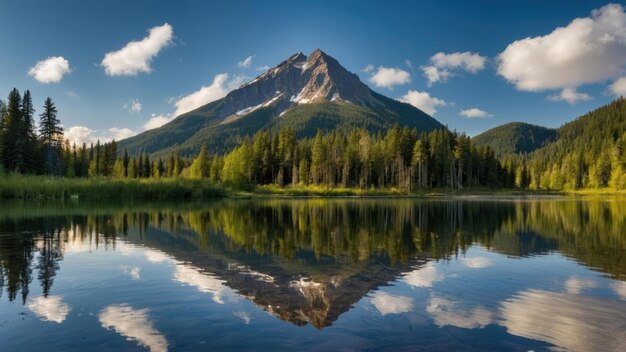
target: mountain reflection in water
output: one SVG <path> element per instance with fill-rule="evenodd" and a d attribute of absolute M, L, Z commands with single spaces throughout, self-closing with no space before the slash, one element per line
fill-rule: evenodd
<path fill-rule="evenodd" d="M 75 204 L 54 205 L 21 203 L 0 205 L 0 294 L 3 301 L 20 301 L 41 320 L 62 324 L 75 309 L 64 297 L 55 294 L 55 278 L 63 270 L 65 255 L 103 250 L 141 258 L 152 263 L 167 263 L 173 267 L 172 281 L 207 294 L 219 305 L 244 297 L 275 317 L 299 326 L 310 324 L 319 329 L 331 326 L 345 313 L 366 297 L 382 317 L 412 312 L 421 307 L 436 326 L 479 330 L 493 324 L 502 326 L 510 334 L 574 350 L 603 349 L 618 350 L 624 347 L 626 336 L 614 333 L 614 327 L 625 326 L 626 289 L 626 241 L 626 201 L 528 199 L 512 201 L 321 200 L 286 200 L 220 201 L 204 204 L 146 204 L 124 207 Z M 436 263 L 456 262 L 468 270 L 498 270 L 492 257 L 465 255 L 474 246 L 512 258 L 528 258 L 558 252 L 587 268 L 614 280 L 610 286 L 618 300 L 607 302 L 584 294 L 599 287 L 594 280 L 573 276 L 568 278 L 561 293 L 525 287 L 494 306 L 484 302 L 461 301 L 449 293 L 429 292 L 421 302 L 414 297 L 380 290 L 399 281 L 414 290 L 429 289 L 447 279 Z M 101 308 L 97 315 L 101 326 L 153 351 L 167 350 L 172 345 L 152 321 L 150 309 L 119 302 Z M 133 264 L 111 264 L 113 268 L 141 286 L 145 269 Z M 251 317 L 246 311 L 237 311 L 232 314 L 250 325 Z M 41 286 L 41 295 L 30 297 L 31 285 Z"/>

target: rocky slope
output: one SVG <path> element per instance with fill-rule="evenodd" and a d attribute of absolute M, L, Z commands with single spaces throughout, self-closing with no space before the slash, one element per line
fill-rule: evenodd
<path fill-rule="evenodd" d="M 378 94 L 360 81 L 359 77 L 342 67 L 338 61 L 318 49 L 308 56 L 298 53 L 222 98 L 178 117 L 168 124 L 122 141 L 117 145 L 120 151 L 127 149 L 129 153 L 136 154 L 142 151 L 153 154 L 166 154 L 179 151 L 184 155 L 193 155 L 204 143 L 213 151 L 224 151 L 235 145 L 241 136 L 251 135 L 262 129 L 276 130 L 288 126 L 294 127 L 299 136 L 311 136 L 319 129 L 326 130 L 339 129 L 344 130 L 358 127 L 373 130 L 385 129 L 397 123 L 417 128 L 423 131 L 429 131 L 443 127 L 439 122 L 415 107 Z"/>

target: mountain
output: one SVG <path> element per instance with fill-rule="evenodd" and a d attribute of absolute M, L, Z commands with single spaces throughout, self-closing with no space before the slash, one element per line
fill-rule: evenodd
<path fill-rule="evenodd" d="M 556 140 L 558 130 L 521 122 L 512 122 L 488 130 L 472 138 L 473 142 L 478 146 L 485 145 L 491 146 L 497 157 L 501 157 L 510 154 L 531 152 L 544 146 Z"/>
<path fill-rule="evenodd" d="M 339 62 L 322 51 L 317 49 L 307 57 L 301 53 L 295 54 L 251 81 L 232 91 L 223 98 L 181 115 L 165 125 L 118 142 L 118 150 L 127 149 L 130 154 L 146 153 L 164 155 L 177 150 L 184 155 L 195 154 L 205 143 L 211 151 L 224 151 L 236 144 L 241 136 L 251 135 L 263 129 L 275 131 L 288 126 L 292 127 L 300 137 L 313 136 L 319 128 L 324 131 L 336 129 L 345 130 L 356 128 L 365 128 L 371 131 L 382 130 L 397 124 L 414 127 L 421 131 L 431 131 L 445 126 L 422 111 L 410 105 L 384 96 L 373 91 L 354 74 L 342 67 Z"/>

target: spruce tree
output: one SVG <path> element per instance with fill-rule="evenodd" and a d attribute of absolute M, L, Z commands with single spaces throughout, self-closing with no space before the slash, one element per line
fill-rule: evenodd
<path fill-rule="evenodd" d="M 60 171 L 61 152 L 63 137 L 63 129 L 57 116 L 57 110 L 52 100 L 48 97 L 44 104 L 44 110 L 40 115 L 40 137 L 42 145 L 42 151 L 44 162 L 44 166 L 46 174 L 58 175 Z"/>

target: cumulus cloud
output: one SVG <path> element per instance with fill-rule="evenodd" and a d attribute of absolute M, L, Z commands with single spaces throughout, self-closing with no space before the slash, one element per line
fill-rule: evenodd
<path fill-rule="evenodd" d="M 626 76 L 617 79 L 614 83 L 609 86 L 610 90 L 614 95 L 618 97 L 621 96 L 626 96 Z"/>
<path fill-rule="evenodd" d="M 120 140 L 134 136 L 137 133 L 127 128 L 121 128 L 113 127 L 106 130 L 93 130 L 84 126 L 73 126 L 65 131 L 65 138 L 69 140 L 70 144 L 75 144 L 80 147 L 84 143 L 88 145 L 91 143 L 95 143 L 99 140 L 101 142 L 108 142 L 112 140 Z"/>
<path fill-rule="evenodd" d="M 140 113 L 142 109 L 142 106 L 141 102 L 137 99 L 131 99 L 123 105 L 123 108 L 133 113 Z"/>
<path fill-rule="evenodd" d="M 442 281 L 444 278 L 443 274 L 439 273 L 435 265 L 431 261 L 422 267 L 414 270 L 405 275 L 403 279 L 407 284 L 416 287 L 432 287 L 434 282 Z"/>
<path fill-rule="evenodd" d="M 473 53 L 468 51 L 469 52 L 458 52 L 447 54 L 440 52 L 432 56 L 429 61 L 429 65 L 423 66 L 421 68 L 428 81 L 429 86 L 437 82 L 445 82 L 460 71 L 475 73 L 485 68 L 486 57 L 482 56 L 477 53 Z"/>
<path fill-rule="evenodd" d="M 559 94 L 553 94 L 547 97 L 547 100 L 556 102 L 561 101 L 565 101 L 570 104 L 574 104 L 580 101 L 587 101 L 593 98 L 587 94 L 578 92 L 574 89 L 570 88 L 563 88 Z"/>
<path fill-rule="evenodd" d="M 105 137 L 105 140 L 116 140 L 116 141 L 131 137 L 137 134 L 133 131 L 127 128 L 119 128 L 113 127 L 108 129 L 108 137 L 109 138 Z"/>
<path fill-rule="evenodd" d="M 250 68 L 254 59 L 255 55 L 252 55 L 247 57 L 243 60 L 238 62 L 237 66 L 241 68 Z"/>
<path fill-rule="evenodd" d="M 618 76 L 623 73 L 626 62 L 626 14 L 622 5 L 616 4 L 609 4 L 599 9 L 593 10 L 590 17 L 576 18 L 566 26 L 557 28 L 550 33 L 543 36 L 525 38 L 509 44 L 505 50 L 498 55 L 498 73 L 521 91 L 539 91 L 555 89 L 570 89 L 563 92 L 554 99 L 577 101 L 591 98 L 585 94 L 576 93 L 575 89 L 584 84 L 599 83 Z"/>
<path fill-rule="evenodd" d="M 61 323 L 65 320 L 71 309 L 69 305 L 63 302 L 61 296 L 50 296 L 46 297 L 40 296 L 31 300 L 27 303 L 26 307 L 36 315 L 43 321 L 50 321 L 58 323 Z"/>
<path fill-rule="evenodd" d="M 160 127 L 165 124 L 173 120 L 175 116 L 171 114 L 155 114 L 153 113 L 150 118 L 143 126 L 145 130 L 148 130 Z"/>
<path fill-rule="evenodd" d="M 460 115 L 467 118 L 488 118 L 492 117 L 492 115 L 485 111 L 477 108 L 469 108 L 471 109 L 460 110 Z"/>
<path fill-rule="evenodd" d="M 128 76 L 136 75 L 141 72 L 149 73 L 152 69 L 150 66 L 152 59 L 165 47 L 171 43 L 173 36 L 173 27 L 166 23 L 161 26 L 150 28 L 148 36 L 139 41 L 132 41 L 118 51 L 110 52 L 105 55 L 101 63 L 108 75 L 113 76 L 123 75 Z"/>
<path fill-rule="evenodd" d="M 362 70 L 363 72 L 368 73 L 369 73 L 375 70 L 375 68 L 373 64 L 369 64 L 364 68 Z"/>
<path fill-rule="evenodd" d="M 501 303 L 499 324 L 505 327 L 508 333 L 531 339 L 544 341 L 565 350 L 578 351 L 623 351 L 626 346 L 626 330 L 622 328 L 626 323 L 626 304 L 619 301 L 588 297 L 566 293 L 557 293 L 534 289 L 519 292 L 509 299 Z"/>
<path fill-rule="evenodd" d="M 372 75 L 369 79 L 369 81 L 378 87 L 393 89 L 394 86 L 406 84 L 411 82 L 410 73 L 398 68 L 390 68 L 379 66 L 378 68 L 370 71 Z M 369 65 L 365 68 L 368 69 Z"/>
<path fill-rule="evenodd" d="M 421 92 L 413 90 L 409 90 L 406 94 L 399 98 L 398 100 L 412 105 L 430 115 L 434 115 L 437 111 L 437 106 L 446 106 L 447 104 L 445 101 L 432 96 L 427 92 Z"/>
<path fill-rule="evenodd" d="M 494 314 L 483 307 L 477 307 L 470 309 L 464 308 L 460 303 L 444 298 L 432 295 L 426 310 L 433 318 L 436 325 L 440 327 L 447 326 L 454 326 L 469 329 L 482 328 L 494 322 Z"/>
<path fill-rule="evenodd" d="M 595 288 L 597 285 L 595 281 L 590 279 L 585 279 L 573 276 L 568 279 L 565 283 L 565 289 L 567 293 L 576 295 L 581 293 L 584 289 Z"/>
<path fill-rule="evenodd" d="M 222 73 L 215 76 L 211 84 L 207 86 L 203 86 L 198 90 L 188 95 L 182 97 L 175 102 L 176 110 L 174 114 L 176 116 L 192 110 L 216 100 L 222 98 L 232 90 L 240 86 L 245 81 L 246 77 L 242 76 L 236 76 L 230 79 L 228 73 Z"/>
<path fill-rule="evenodd" d="M 399 295 L 395 295 L 380 291 L 377 291 L 373 296 L 371 300 L 372 303 L 381 314 L 381 315 L 406 313 L 413 309 L 413 302 L 412 298 L 404 296 Z"/>
<path fill-rule="evenodd" d="M 69 61 L 58 55 L 57 57 L 48 57 L 47 59 L 37 62 L 36 65 L 29 70 L 28 74 L 41 83 L 47 84 L 48 83 L 55 83 L 60 82 L 64 75 L 71 72 Z"/>
<path fill-rule="evenodd" d="M 110 305 L 101 311 L 98 316 L 100 322 L 103 328 L 110 330 L 111 329 L 130 340 L 135 341 L 140 345 L 147 348 L 152 352 L 168 351 L 168 343 L 165 337 L 155 327 L 149 316 L 149 309 L 134 309 L 125 303 L 120 305 Z"/>
<path fill-rule="evenodd" d="M 218 278 L 208 273 L 204 273 L 201 269 L 192 266 L 188 266 L 180 264 L 176 268 L 174 275 L 174 280 L 183 284 L 195 287 L 201 292 L 213 294 L 213 301 L 220 304 L 224 304 L 222 297 L 224 289 L 224 285 L 225 281 Z"/>

